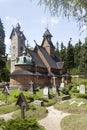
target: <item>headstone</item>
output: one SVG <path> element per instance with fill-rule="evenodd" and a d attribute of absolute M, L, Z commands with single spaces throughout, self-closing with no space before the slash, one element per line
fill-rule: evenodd
<path fill-rule="evenodd" d="M 45 87 L 43 90 L 43 97 L 48 98 L 49 98 L 49 91 L 48 87 Z"/>
<path fill-rule="evenodd" d="M 53 93 L 56 93 L 56 86 L 53 86 L 52 89 Z"/>
<path fill-rule="evenodd" d="M 35 105 L 39 106 L 43 106 L 43 101 L 39 100 L 35 100 L 34 103 Z"/>
<path fill-rule="evenodd" d="M 60 86 L 60 88 L 64 88 L 64 83 L 61 83 Z"/>
<path fill-rule="evenodd" d="M 30 81 L 30 93 L 33 94 L 34 94 L 34 86 L 32 81 Z"/>
<path fill-rule="evenodd" d="M 83 85 L 80 85 L 80 92 L 81 94 L 85 94 L 85 85 L 81 84 Z"/>

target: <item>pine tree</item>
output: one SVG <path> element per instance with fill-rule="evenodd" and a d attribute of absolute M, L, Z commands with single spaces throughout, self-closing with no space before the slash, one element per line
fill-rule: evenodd
<path fill-rule="evenodd" d="M 80 64 L 79 67 L 81 74 L 83 74 L 87 75 L 87 39 L 86 37 L 85 42 L 82 47 L 81 52 Z"/>
<path fill-rule="evenodd" d="M 59 50 L 59 44 L 57 40 L 56 47 L 56 52 L 58 56 L 59 57 L 60 57 Z"/>
<path fill-rule="evenodd" d="M 60 57 L 63 62 L 64 60 L 66 65 L 66 48 L 63 44 L 63 41 L 61 44 L 60 55 Z"/>
<path fill-rule="evenodd" d="M 66 57 L 67 61 L 66 59 L 67 68 L 70 69 L 74 68 L 74 48 L 72 44 L 71 43 L 72 40 L 71 37 L 68 43 L 67 52 L 67 59 Z"/>
<path fill-rule="evenodd" d="M 3 25 L 1 19 L 0 20 L 0 81 L 4 79 L 2 79 L 2 73 L 3 75 L 4 68 L 6 64 L 5 50 L 5 45 L 4 41 L 5 37 L 5 33 Z"/>
<path fill-rule="evenodd" d="M 77 69 L 80 63 L 81 55 L 81 53 L 82 43 L 79 39 L 78 43 L 76 43 L 74 51 L 74 58 L 75 66 Z"/>

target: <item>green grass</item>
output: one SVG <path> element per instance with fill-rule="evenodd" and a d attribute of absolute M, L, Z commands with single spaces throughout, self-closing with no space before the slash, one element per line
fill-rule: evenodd
<path fill-rule="evenodd" d="M 13 104 L 8 104 L 7 106 L 7 104 L 3 106 L 0 106 L 0 114 L 4 114 L 9 113 L 15 111 L 19 109 L 19 107 L 14 104 L 16 103 L 11 103 Z"/>
<path fill-rule="evenodd" d="M 85 99 L 71 99 L 69 100 L 58 102 L 54 105 L 55 108 L 62 111 L 70 113 L 79 114 L 83 113 L 81 114 L 87 114 L 87 100 Z M 85 103 L 80 106 L 77 105 L 81 102 L 83 102 Z M 74 102 L 71 106 L 70 103 L 74 101 L 75 101 L 77 102 L 75 104 Z"/>
<path fill-rule="evenodd" d="M 29 110 L 26 111 L 26 108 L 25 111 L 26 117 L 33 117 L 37 119 L 39 119 L 43 118 L 47 115 L 46 110 L 46 108 L 44 107 L 52 105 L 56 102 L 53 95 L 52 96 L 52 92 L 51 95 L 51 99 L 47 99 L 43 97 L 43 89 L 41 89 L 35 94 L 30 94 L 30 92 L 28 91 L 23 91 L 23 93 L 29 105 Z M 15 111 L 14 112 L 14 117 L 17 118 L 15 117 L 19 117 L 21 116 L 20 111 L 20 107 L 17 105 L 15 105 L 17 101 L 19 95 L 21 91 L 18 89 L 16 90 L 10 90 L 10 95 L 8 95 L 7 99 L 8 103 L 2 106 L 0 106 L 0 114 L 5 114 L 11 112 Z M 31 105 L 32 103 L 31 101 L 32 98 L 34 100 L 39 99 L 44 101 L 44 106 L 42 107 L 38 106 L 34 106 L 34 103 L 32 107 Z M 1 91 L 0 93 L 0 100 L 3 102 L 5 102 L 5 96 Z M 52 97 L 53 96 L 53 99 Z M 37 109 L 34 109 L 35 108 Z"/>
<path fill-rule="evenodd" d="M 17 99 L 16 100 L 15 95 L 19 95 L 20 92 L 22 92 L 18 89 L 14 90 L 10 90 L 10 95 L 7 96 L 7 101 L 11 103 L 15 102 Z M 5 102 L 5 96 L 2 92 L 1 90 L 0 93 L 0 100 L 4 102 Z"/>
<path fill-rule="evenodd" d="M 87 115 L 71 115 L 64 117 L 61 122 L 61 130 L 87 130 Z"/>
<path fill-rule="evenodd" d="M 45 107 L 37 106 L 36 105 L 36 109 L 32 110 L 30 109 L 26 110 L 25 108 L 25 117 L 28 118 L 33 118 L 37 120 L 39 120 L 46 117 L 47 115 L 46 108 Z M 21 118 L 21 110 L 20 109 L 16 111 L 15 111 L 13 115 L 13 118 Z"/>

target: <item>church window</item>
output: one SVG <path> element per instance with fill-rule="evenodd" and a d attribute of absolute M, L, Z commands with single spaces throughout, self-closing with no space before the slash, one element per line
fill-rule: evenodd
<path fill-rule="evenodd" d="M 23 51 L 23 47 L 21 45 L 20 49 L 21 53 Z"/>
<path fill-rule="evenodd" d="M 24 57 L 24 63 L 26 63 L 26 57 Z"/>

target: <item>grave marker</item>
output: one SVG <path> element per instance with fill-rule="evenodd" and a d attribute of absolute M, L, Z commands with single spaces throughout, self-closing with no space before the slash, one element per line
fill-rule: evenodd
<path fill-rule="evenodd" d="M 56 78 L 53 74 L 52 80 L 53 78 L 53 83 L 52 90 L 55 94 L 56 92 Z"/>
<path fill-rule="evenodd" d="M 60 88 L 64 88 L 64 83 L 61 83 L 60 86 Z"/>
<path fill-rule="evenodd" d="M 49 98 L 49 91 L 48 87 L 45 87 L 43 90 L 43 97 L 48 98 Z"/>
<path fill-rule="evenodd" d="M 28 107 L 28 104 L 26 100 L 24 95 L 22 94 L 24 93 L 20 93 L 18 99 L 16 103 L 16 105 L 19 105 L 21 109 L 21 118 L 24 119 L 25 117 L 25 112 L 24 111 L 25 107 Z"/>
<path fill-rule="evenodd" d="M 81 84 L 83 85 L 80 85 L 80 92 L 81 94 L 85 94 L 85 85 Z"/>
<path fill-rule="evenodd" d="M 7 103 L 7 97 L 10 93 L 10 92 L 7 86 L 4 86 L 4 88 L 2 92 L 5 96 L 5 103 Z"/>
<path fill-rule="evenodd" d="M 34 94 L 34 88 L 33 83 L 34 82 L 30 81 L 30 90 L 31 94 Z"/>

